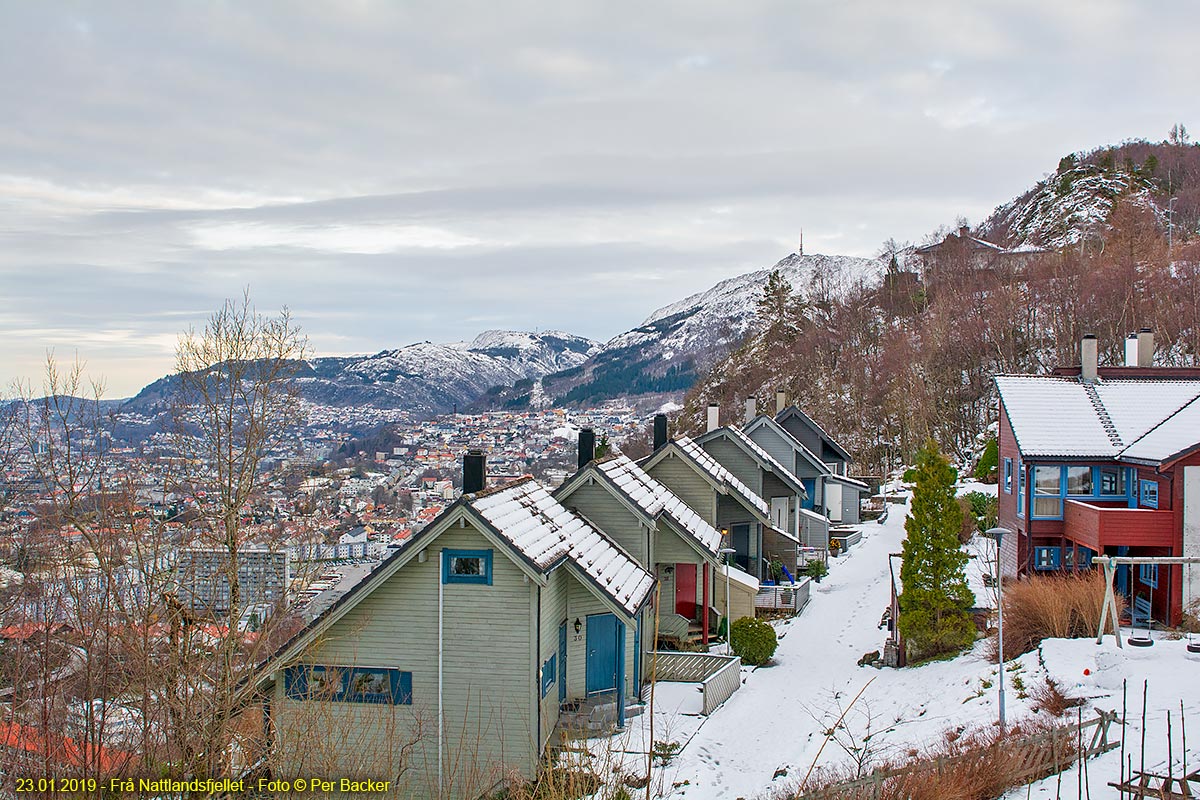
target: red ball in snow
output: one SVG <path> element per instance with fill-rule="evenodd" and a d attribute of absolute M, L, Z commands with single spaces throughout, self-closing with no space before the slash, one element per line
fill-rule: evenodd
<path fill-rule="evenodd" d="M 1085 668 L 1083 671 L 1084 676 L 1088 676 L 1091 674 L 1091 670 L 1089 668 Z"/>

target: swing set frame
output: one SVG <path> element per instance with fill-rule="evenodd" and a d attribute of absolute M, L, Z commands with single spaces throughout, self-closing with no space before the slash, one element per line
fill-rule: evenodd
<path fill-rule="evenodd" d="M 1102 613 L 1098 628 L 1096 641 L 1097 645 L 1102 642 L 1107 622 L 1111 617 L 1113 632 L 1118 648 L 1123 648 L 1114 589 L 1114 583 L 1117 565 L 1185 565 L 1200 564 L 1200 557 L 1139 557 L 1098 555 L 1091 558 L 1092 566 L 1100 566 L 1104 567 L 1106 588 Z"/>

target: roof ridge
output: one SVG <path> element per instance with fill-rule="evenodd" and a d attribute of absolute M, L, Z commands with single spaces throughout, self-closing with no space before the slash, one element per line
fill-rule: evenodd
<path fill-rule="evenodd" d="M 1200 398 L 1200 392 L 1199 392 L 1180 407 L 1176 409 L 1150 428 L 1127 445 L 1123 445 L 1118 454 L 1119 456 L 1131 448 L 1143 439 L 1181 413 L 1190 406 L 1196 403 Z"/>

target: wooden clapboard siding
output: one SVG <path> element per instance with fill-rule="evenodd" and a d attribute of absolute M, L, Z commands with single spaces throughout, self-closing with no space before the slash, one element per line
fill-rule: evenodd
<path fill-rule="evenodd" d="M 556 654 L 556 673 L 559 669 L 558 661 L 559 625 L 568 618 L 568 594 L 570 581 L 575 580 L 564 566 L 551 573 L 548 586 L 541 588 L 541 652 L 536 663 L 540 667 L 552 654 Z M 543 746 L 549 738 L 558 719 L 559 709 L 558 678 L 556 674 L 554 685 L 540 701 L 541 727 L 541 741 L 539 747 Z M 577 666 L 567 657 L 568 674 Z M 568 646 L 573 633 L 568 619 Z M 540 694 L 540 680 L 537 688 Z"/>
<path fill-rule="evenodd" d="M 715 491 L 710 483 L 698 474 L 695 467 L 685 459 L 673 454 L 669 454 L 645 471 L 664 485 L 709 524 L 716 526 L 716 518 Z"/>
<path fill-rule="evenodd" d="M 648 548 L 648 532 L 642 520 L 619 499 L 612 494 L 612 489 L 600 482 L 590 483 L 583 482 L 566 495 L 558 496 L 558 500 L 568 508 L 576 510 L 625 550 L 641 565 L 649 564 L 651 555 Z"/>
<path fill-rule="evenodd" d="M 702 443 L 702 447 L 707 452 L 718 462 L 743 483 L 753 492 L 762 496 L 762 479 L 763 471 L 757 462 L 740 447 L 722 436 Z"/>
<path fill-rule="evenodd" d="M 431 787 L 437 779 L 438 641 L 438 595 L 443 590 L 443 695 L 444 728 L 443 761 L 448 783 L 467 789 L 488 779 L 483 773 L 509 768 L 533 774 L 537 718 L 532 612 L 536 611 L 536 587 L 503 550 L 470 526 L 449 528 L 424 546 L 429 556 L 423 564 L 415 557 L 348 612 L 298 659 L 301 663 L 390 667 L 412 672 L 413 707 L 397 709 L 365 704 L 286 700 L 281 681 L 277 681 L 275 713 L 286 762 L 299 762 L 316 738 L 290 736 L 289 727 L 302 734 L 299 721 L 319 706 L 337 726 L 331 739 L 326 728 L 320 736 L 335 748 L 344 730 L 359 731 L 378 748 L 383 741 L 401 745 L 419 731 L 422 740 L 412 755 L 414 768 Z M 441 584 L 441 553 L 442 549 L 493 549 L 493 585 Z M 361 762 L 361 754 L 347 749 L 336 761 L 348 766 Z M 301 749 L 287 755 L 286 741 Z"/>

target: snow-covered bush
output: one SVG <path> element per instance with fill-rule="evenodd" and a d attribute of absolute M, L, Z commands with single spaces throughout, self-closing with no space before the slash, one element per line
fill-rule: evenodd
<path fill-rule="evenodd" d="M 754 666 L 760 666 L 766 663 L 773 655 L 777 647 L 777 638 L 774 628 L 766 622 L 753 617 L 743 617 L 734 621 L 731 627 L 731 644 L 733 652 L 740 657 L 744 663 Z"/>

